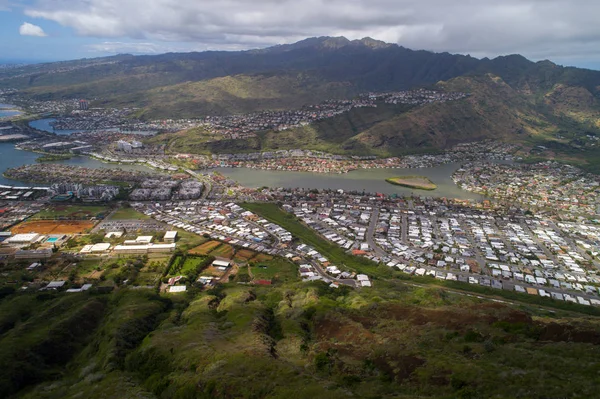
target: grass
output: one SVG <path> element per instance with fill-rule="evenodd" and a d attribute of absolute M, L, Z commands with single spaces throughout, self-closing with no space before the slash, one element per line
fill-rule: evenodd
<path fill-rule="evenodd" d="M 391 184 L 410 188 L 426 190 L 435 190 L 437 187 L 430 179 L 424 176 L 400 176 L 386 179 L 384 180 Z"/>
<path fill-rule="evenodd" d="M 274 259 L 258 262 L 253 262 L 250 267 L 251 273 L 255 281 L 256 280 L 270 280 L 274 283 L 279 282 L 284 282 L 299 281 L 297 266 L 290 262 L 282 258 L 272 258 Z"/>
<path fill-rule="evenodd" d="M 109 216 L 109 220 L 125 220 L 132 219 L 145 220 L 150 219 L 150 217 L 132 208 L 121 207 Z"/>
<path fill-rule="evenodd" d="M 43 210 L 35 214 L 32 218 L 51 219 L 57 218 L 78 219 L 88 219 L 94 217 L 100 218 L 105 216 L 109 210 L 106 206 L 86 205 L 53 205 L 55 206 L 50 206 Z"/>
<path fill-rule="evenodd" d="M 177 248 L 182 251 L 187 251 L 198 246 L 207 241 L 207 239 L 202 236 L 182 230 L 178 229 L 177 240 Z"/>
<path fill-rule="evenodd" d="M 186 275 L 191 272 L 194 272 L 199 265 L 203 262 L 205 258 L 201 257 L 187 257 L 184 262 L 181 271 L 182 274 Z"/>
<path fill-rule="evenodd" d="M 457 294 L 437 287 L 409 287 L 399 280 L 382 281 L 371 290 L 333 289 L 321 282 L 303 283 L 288 279 L 267 287 L 230 283 L 204 291 L 191 290 L 178 297 L 161 298 L 149 290 L 120 290 L 104 297 L 104 315 L 101 323 L 80 339 L 78 349 L 69 353 L 69 366 L 56 366 L 47 381 L 27 378 L 27 388 L 16 397 L 52 399 L 72 398 L 83 393 L 89 399 L 131 397 L 151 398 L 221 397 L 224 392 L 235 398 L 271 398 L 420 397 L 472 398 L 481 397 L 552 397 L 555 391 L 566 397 L 594 397 L 596 391 L 598 320 L 569 317 L 568 313 L 538 311 Z M 8 332 L 0 336 L 0 352 L 16 341 L 6 341 L 6 336 L 24 337 L 11 353 L 26 353 L 38 341 L 30 339 L 32 333 L 39 337 L 52 336 L 43 327 L 46 320 L 54 326 L 88 309 L 86 303 L 97 299 L 92 296 L 64 296 L 64 303 L 54 293 L 47 302 L 41 302 L 35 295 L 15 296 L 0 302 L 0 327 L 7 326 Z M 24 364 L 16 361 L 6 365 L 2 378 L 11 376 L 12 370 Z M 57 336 L 42 342 L 52 347 L 61 338 Z M 275 258 L 268 262 L 286 262 Z M 278 263 L 280 272 L 286 265 Z"/>

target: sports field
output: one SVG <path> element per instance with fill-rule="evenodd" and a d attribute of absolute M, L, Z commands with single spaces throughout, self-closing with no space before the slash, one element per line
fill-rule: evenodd
<path fill-rule="evenodd" d="M 84 232 L 94 226 L 95 222 L 91 221 L 67 220 L 60 221 L 42 220 L 38 220 L 36 221 L 28 221 L 19 224 L 10 229 L 13 234 L 27 233 L 50 234 L 75 234 Z"/>

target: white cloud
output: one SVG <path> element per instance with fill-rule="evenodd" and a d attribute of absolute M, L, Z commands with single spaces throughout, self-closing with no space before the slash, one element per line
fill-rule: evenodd
<path fill-rule="evenodd" d="M 590 57 L 600 58 L 600 24 L 596 24 L 596 16 L 600 14 L 600 2 L 596 0 L 579 0 L 574 4 L 567 0 L 305 0 L 177 0 L 85 0 L 75 2 L 71 0 L 40 0 L 25 11 L 26 15 L 51 20 L 75 30 L 78 35 L 96 37 L 161 42 L 187 42 L 201 48 L 249 48 L 291 42 L 310 36 L 335 35 L 343 34 L 351 40 L 367 36 L 400 44 L 409 48 L 464 53 L 480 56 L 489 56 L 519 52 L 533 58 Z"/>
<path fill-rule="evenodd" d="M 42 28 L 36 25 L 26 22 L 25 22 L 19 27 L 19 31 L 20 35 L 27 36 L 46 37 L 47 35 Z"/>

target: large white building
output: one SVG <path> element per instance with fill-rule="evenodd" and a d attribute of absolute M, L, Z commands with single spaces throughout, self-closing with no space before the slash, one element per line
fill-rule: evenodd
<path fill-rule="evenodd" d="M 35 242 L 41 238 L 43 237 L 39 234 L 35 233 L 31 233 L 27 234 L 17 234 L 9 238 L 4 241 L 5 243 L 14 244 L 30 244 Z"/>
<path fill-rule="evenodd" d="M 175 242 L 177 235 L 177 231 L 167 231 L 164 236 L 164 241 L 170 243 Z"/>
<path fill-rule="evenodd" d="M 157 244 L 135 245 L 118 245 L 114 247 L 114 252 L 118 254 L 136 254 L 159 253 L 165 253 L 174 251 L 176 247 L 176 243 L 171 243 L 169 244 Z"/>

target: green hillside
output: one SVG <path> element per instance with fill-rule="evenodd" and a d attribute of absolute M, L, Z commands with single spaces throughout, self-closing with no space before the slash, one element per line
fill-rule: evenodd
<path fill-rule="evenodd" d="M 490 74 L 460 77 L 435 85 L 438 90 L 470 93 L 470 97 L 457 101 L 429 104 L 417 107 L 379 103 L 376 108 L 354 108 L 349 112 L 305 126 L 282 131 L 271 131 L 259 132 L 256 138 L 233 141 L 209 135 L 203 129 L 193 129 L 187 132 L 159 135 L 149 140 L 153 143 L 168 142 L 168 151 L 190 153 L 220 153 L 262 151 L 284 149 L 305 148 L 343 154 L 370 154 L 386 156 L 443 149 L 458 143 L 486 139 L 508 140 L 520 142 L 527 147 L 542 144 L 557 147 L 563 156 L 577 147 L 578 140 L 587 134 L 600 134 L 600 106 L 595 96 L 583 87 L 574 87 L 556 84 L 548 90 L 534 93 L 510 85 L 498 76 Z M 583 149 L 585 157 L 594 158 L 593 148 Z M 272 91 L 265 90 L 263 96 L 272 95 Z M 250 92 L 246 91 L 239 95 L 247 96 Z"/>
<path fill-rule="evenodd" d="M 3 398 L 12 393 L 19 398 L 279 398 L 422 397 L 472 398 L 491 397 L 506 398 L 553 397 L 557 392 L 566 397 L 594 397 L 600 327 L 597 320 L 575 313 L 541 309 L 528 305 L 514 306 L 466 296 L 438 288 L 411 287 L 399 281 L 379 279 L 373 289 L 330 288 L 323 283 L 290 282 L 270 287 L 250 287 L 233 283 L 203 292 L 159 296 L 147 290 L 127 290 L 101 295 L 73 294 L 69 296 L 25 294 L 5 298 L 0 306 L 13 311 L 2 313 L 3 331 L 0 340 L 3 368 L 0 387 Z M 96 315 L 79 327 L 79 314 Z M 14 341 L 17 334 L 25 338 Z"/>

